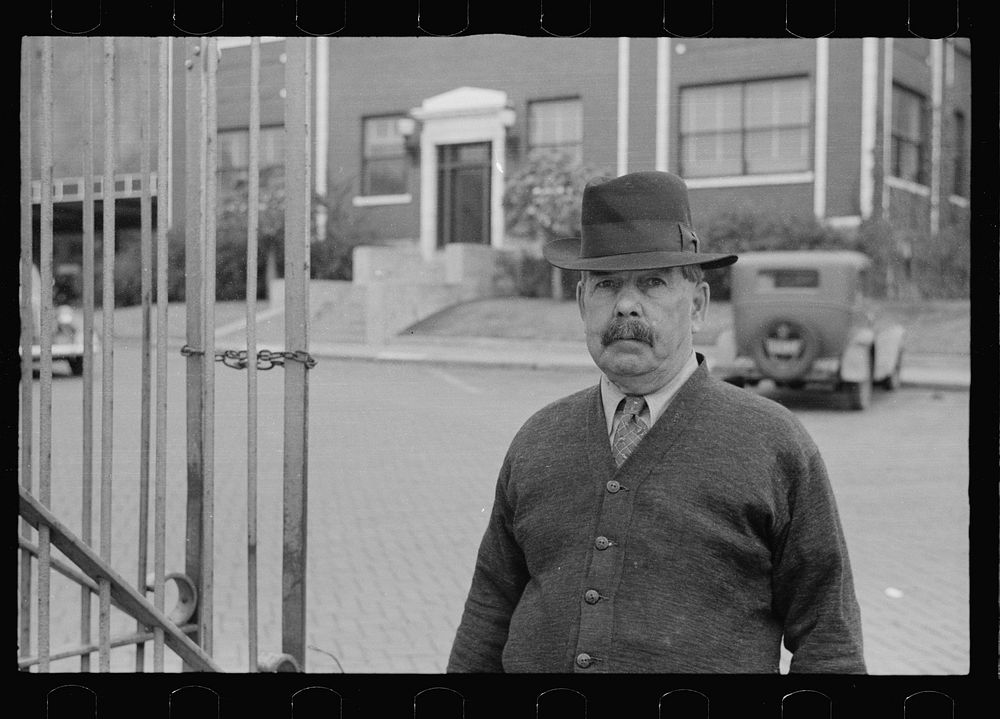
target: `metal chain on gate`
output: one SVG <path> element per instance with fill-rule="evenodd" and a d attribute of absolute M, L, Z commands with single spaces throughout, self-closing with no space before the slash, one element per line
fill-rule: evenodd
<path fill-rule="evenodd" d="M 256 357 L 256 365 L 258 370 L 269 370 L 276 366 L 283 366 L 286 361 L 294 361 L 303 363 L 307 369 L 312 369 L 318 362 L 307 352 L 302 350 L 288 351 L 273 351 L 266 349 L 260 349 Z M 215 352 L 214 360 L 234 369 L 245 369 L 248 364 L 248 350 L 220 350 Z M 204 351 L 197 349 L 185 344 L 179 351 L 184 356 L 204 355 Z"/>

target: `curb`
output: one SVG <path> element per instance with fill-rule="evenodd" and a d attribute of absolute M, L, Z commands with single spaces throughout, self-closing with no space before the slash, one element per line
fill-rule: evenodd
<path fill-rule="evenodd" d="M 546 351 L 512 347 L 502 340 L 482 342 L 476 337 L 471 344 L 451 339 L 436 343 L 420 344 L 408 341 L 375 346 L 356 344 L 326 344 L 313 346 L 309 352 L 317 358 L 475 366 L 518 367 L 530 369 L 597 370 L 585 349 L 567 347 L 554 350 L 550 348 Z M 929 366 L 903 368 L 901 375 L 901 386 L 937 390 L 966 391 L 970 389 L 971 379 L 969 370 Z M 711 358 L 711 348 L 695 346 L 697 351 Z"/>
<path fill-rule="evenodd" d="M 494 338 L 468 338 L 444 337 L 428 340 L 404 337 L 379 346 L 357 343 L 312 343 L 308 352 L 318 359 L 476 366 L 546 370 L 598 371 L 585 347 L 574 343 L 544 343 L 531 344 Z M 949 363 L 938 356 L 921 356 L 919 360 L 901 371 L 901 387 L 948 391 L 968 391 L 971 386 L 971 373 L 963 361 Z M 258 347 L 280 352 L 284 349 L 283 342 L 270 342 L 262 338 L 258 340 Z M 183 340 L 171 337 L 168 341 L 168 348 L 173 351 L 183 346 Z M 713 352 L 710 346 L 695 346 L 696 350 L 711 359 Z M 121 336 L 115 340 L 136 340 L 141 339 Z M 223 340 L 223 333 L 217 333 L 217 340 Z"/>

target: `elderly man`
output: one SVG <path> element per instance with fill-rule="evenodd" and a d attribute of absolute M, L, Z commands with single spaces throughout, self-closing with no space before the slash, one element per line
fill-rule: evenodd
<path fill-rule="evenodd" d="M 599 384 L 555 402 L 535 413 L 515 435 L 501 468 L 489 523 L 480 547 L 472 583 L 448 663 L 449 672 L 630 672 L 777 673 L 782 642 L 792 654 L 792 672 L 864 673 L 860 617 L 845 542 L 825 466 L 816 446 L 798 420 L 779 404 L 712 378 L 691 337 L 704 322 L 710 294 L 701 270 L 735 263 L 735 255 L 703 253 L 692 227 L 685 183 L 667 172 L 642 172 L 588 184 L 582 200 L 582 237 L 552 241 L 543 249 L 549 263 L 582 272 L 577 298 L 590 353 L 603 374 Z"/>

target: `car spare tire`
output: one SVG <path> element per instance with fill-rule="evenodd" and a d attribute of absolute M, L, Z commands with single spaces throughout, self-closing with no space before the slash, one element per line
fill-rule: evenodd
<path fill-rule="evenodd" d="M 771 322 L 755 337 L 752 346 L 752 356 L 758 368 L 763 375 L 779 382 L 785 382 L 800 379 L 809 371 L 820 350 L 820 342 L 818 336 L 804 324 L 791 320 L 779 319 Z"/>

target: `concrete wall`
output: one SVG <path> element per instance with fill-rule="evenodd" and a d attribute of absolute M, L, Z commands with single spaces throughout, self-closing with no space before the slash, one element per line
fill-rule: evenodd
<path fill-rule="evenodd" d="M 354 253 L 355 281 L 317 280 L 309 281 L 309 306 L 311 314 L 320 311 L 324 305 L 360 315 L 360 320 L 354 324 L 364 326 L 360 333 L 368 344 L 382 344 L 407 327 L 449 306 L 475 299 L 505 294 L 497 279 L 497 272 L 504 252 L 480 245 L 454 244 L 445 249 L 438 262 L 429 264 L 423 261 L 418 250 L 412 247 L 357 247 Z M 271 282 L 269 289 L 272 308 L 284 304 L 284 279 L 278 278 Z M 339 323 L 344 326 L 352 324 L 346 321 Z"/>
<path fill-rule="evenodd" d="M 407 327 L 447 307 L 481 297 L 479 290 L 473 286 L 462 284 L 438 284 L 434 285 L 402 282 L 373 283 L 366 287 L 365 324 L 365 339 L 368 344 L 382 344 Z"/>
<path fill-rule="evenodd" d="M 428 284 L 445 281 L 443 262 L 426 262 L 415 242 L 408 246 L 359 246 L 354 248 L 352 255 L 352 272 L 353 282 L 358 285 L 366 286 L 382 282 L 409 282 L 417 284 Z"/>
<path fill-rule="evenodd" d="M 359 288 L 350 281 L 336 280 L 322 280 L 312 279 L 309 283 L 309 310 L 314 311 L 325 303 L 345 304 L 358 297 L 363 295 L 363 288 Z M 273 307 L 283 305 L 285 299 L 284 294 L 285 282 L 284 278 L 274 278 L 269 284 L 269 305 Z"/>
<path fill-rule="evenodd" d="M 365 336 L 368 343 L 382 343 L 412 324 L 454 304 L 505 293 L 498 283 L 498 271 L 503 251 L 482 245 L 456 243 L 447 246 L 432 262 L 425 261 L 416 247 L 378 247 L 362 246 L 355 248 L 353 256 L 354 286 L 364 291 Z"/>

